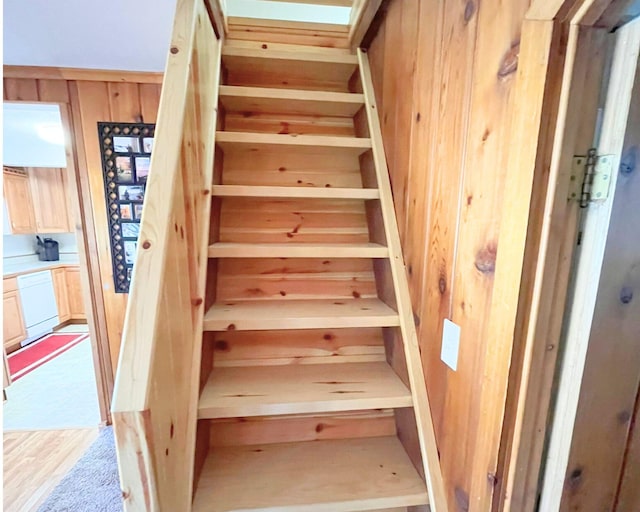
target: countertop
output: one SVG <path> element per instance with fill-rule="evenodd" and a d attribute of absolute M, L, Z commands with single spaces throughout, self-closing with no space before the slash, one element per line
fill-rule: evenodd
<path fill-rule="evenodd" d="M 15 277 L 19 275 L 38 271 L 47 270 L 63 267 L 79 265 L 78 254 L 61 254 L 59 261 L 41 261 L 37 259 L 37 256 L 33 256 L 12 258 L 7 258 L 3 260 L 3 278 Z"/>

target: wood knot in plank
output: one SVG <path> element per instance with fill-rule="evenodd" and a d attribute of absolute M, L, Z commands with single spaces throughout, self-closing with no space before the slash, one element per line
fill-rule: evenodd
<path fill-rule="evenodd" d="M 147 240 L 145 240 L 142 244 L 142 248 L 145 249 L 149 249 L 151 246 L 151 242 Z"/>
<path fill-rule="evenodd" d="M 623 153 L 620 164 L 620 175 L 627 176 L 633 173 L 637 166 L 638 158 L 638 153 L 639 149 L 638 146 L 631 146 Z"/>
<path fill-rule="evenodd" d="M 502 61 L 497 74 L 499 79 L 504 79 L 510 75 L 516 72 L 518 65 L 520 46 L 520 41 L 517 41 L 512 44 L 510 48 L 503 57 Z"/>
<path fill-rule="evenodd" d="M 623 410 L 617 414 L 617 419 L 620 424 L 625 425 L 628 423 L 631 418 L 631 413 L 627 410 Z"/>
<path fill-rule="evenodd" d="M 570 489 L 575 491 L 579 488 L 582 483 L 583 479 L 583 467 L 577 467 L 572 470 L 567 480 L 567 484 Z"/>
<path fill-rule="evenodd" d="M 281 130 L 277 133 L 282 134 L 290 134 L 290 127 L 289 123 L 285 122 L 280 122 L 281 126 Z"/>
<path fill-rule="evenodd" d="M 454 493 L 457 506 L 459 511 L 466 512 L 469 510 L 469 497 L 467 492 L 456 485 Z"/>
<path fill-rule="evenodd" d="M 446 277 L 442 272 L 441 274 L 438 283 L 438 288 L 441 295 L 444 295 L 447 289 L 447 286 Z"/>
<path fill-rule="evenodd" d="M 623 304 L 627 305 L 631 303 L 633 299 L 633 289 L 630 287 L 627 286 L 623 287 L 620 293 L 620 300 Z"/>
<path fill-rule="evenodd" d="M 201 298 L 196 298 L 192 299 L 192 305 L 195 306 L 199 306 L 203 303 L 203 299 Z"/>
<path fill-rule="evenodd" d="M 476 5 L 474 1 L 470 0 L 468 0 L 465 5 L 464 14 L 464 24 L 468 24 L 471 20 L 476 11 Z"/>
<path fill-rule="evenodd" d="M 487 245 L 479 250 L 476 255 L 475 266 L 477 270 L 484 274 L 493 274 L 495 270 L 495 266 L 497 254 L 497 243 L 491 240 Z"/>
<path fill-rule="evenodd" d="M 175 46 L 173 46 L 170 48 L 170 52 L 175 55 L 179 53 L 179 48 Z"/>
<path fill-rule="evenodd" d="M 217 341 L 216 341 L 214 346 L 214 350 L 221 352 L 227 352 L 230 350 L 228 342 L 224 340 L 219 340 Z"/>

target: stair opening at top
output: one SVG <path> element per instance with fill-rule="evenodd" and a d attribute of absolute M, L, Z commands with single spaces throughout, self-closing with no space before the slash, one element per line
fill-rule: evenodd
<path fill-rule="evenodd" d="M 352 0 L 232 0 L 226 0 L 226 7 L 227 15 L 231 17 L 240 17 L 283 21 L 316 23 L 327 24 L 348 25 L 350 20 Z"/>

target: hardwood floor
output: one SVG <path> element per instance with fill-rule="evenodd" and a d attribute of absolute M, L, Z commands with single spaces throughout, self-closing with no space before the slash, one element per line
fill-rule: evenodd
<path fill-rule="evenodd" d="M 4 495 L 4 512 L 35 512 L 55 487 L 97 437 L 100 429 L 96 428 L 38 431 L 26 431 L 4 432 L 3 439 L 4 471 L 3 479 Z"/>

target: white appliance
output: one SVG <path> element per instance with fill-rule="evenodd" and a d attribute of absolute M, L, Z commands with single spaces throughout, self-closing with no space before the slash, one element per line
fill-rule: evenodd
<path fill-rule="evenodd" d="M 53 328 L 59 324 L 58 313 L 51 272 L 47 270 L 18 276 L 17 281 L 27 333 L 27 337 L 20 345 L 24 346 L 46 334 L 52 332 Z"/>

